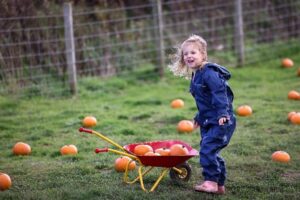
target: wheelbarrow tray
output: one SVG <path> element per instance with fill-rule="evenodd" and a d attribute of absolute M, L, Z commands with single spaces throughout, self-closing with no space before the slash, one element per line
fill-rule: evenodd
<path fill-rule="evenodd" d="M 146 142 L 129 144 L 124 146 L 124 149 L 129 153 L 134 155 L 138 157 L 141 162 L 144 166 L 163 167 L 169 168 L 174 167 L 182 163 L 183 163 L 192 157 L 198 155 L 198 151 L 194 149 L 188 144 L 182 141 L 178 140 L 164 140 L 162 141 L 158 141 Z M 170 148 L 172 145 L 177 144 L 181 144 L 185 146 L 188 149 L 189 153 L 188 155 L 180 156 L 139 156 L 134 154 L 134 149 L 137 145 L 141 145 L 139 144 L 145 144 L 149 145 L 153 148 L 154 152 L 156 149 L 163 148 Z"/>

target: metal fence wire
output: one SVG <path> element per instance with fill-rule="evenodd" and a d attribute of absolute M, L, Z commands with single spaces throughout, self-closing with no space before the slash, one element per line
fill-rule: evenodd
<path fill-rule="evenodd" d="M 76 80 L 90 76 L 109 77 L 125 74 L 145 65 L 152 66 L 153 70 L 158 70 L 162 76 L 175 46 L 192 34 L 199 34 L 207 40 L 210 60 L 229 67 L 255 63 L 263 60 L 283 57 L 282 53 L 299 48 L 300 12 L 300 0 L 294 0 L 234 0 L 228 1 L 216 0 L 210 1 L 188 0 L 110 1 L 103 0 L 98 3 L 84 3 L 75 0 L 72 4 L 64 4 L 53 1 L 0 1 L 0 95 L 8 94 L 59 95 L 72 91 L 76 93 Z M 66 6 L 71 6 L 70 21 L 66 20 Z M 68 35 L 65 30 L 69 31 L 71 25 L 72 31 Z M 75 70 L 69 70 L 70 66 L 74 66 Z M 74 44 L 73 49 L 67 45 Z"/>

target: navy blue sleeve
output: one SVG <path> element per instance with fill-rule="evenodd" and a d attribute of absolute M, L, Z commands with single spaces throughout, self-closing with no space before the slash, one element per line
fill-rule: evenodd
<path fill-rule="evenodd" d="M 213 107 L 217 109 L 218 119 L 222 118 L 220 117 L 225 117 L 229 116 L 227 109 L 229 106 L 228 97 L 227 99 L 226 85 L 225 80 L 219 76 L 219 73 L 211 69 L 208 69 L 205 74 L 204 79 L 205 84 L 207 85 L 210 90 L 212 97 L 212 102 Z"/>

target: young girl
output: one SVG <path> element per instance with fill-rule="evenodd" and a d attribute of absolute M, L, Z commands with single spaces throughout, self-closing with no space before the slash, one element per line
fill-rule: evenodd
<path fill-rule="evenodd" d="M 191 79 L 190 88 L 190 92 L 195 100 L 198 112 L 194 118 L 194 127 L 200 127 L 201 136 L 200 149 L 200 163 L 203 169 L 202 173 L 205 181 L 201 184 L 194 186 L 196 191 L 220 194 L 225 194 L 225 189 L 226 169 L 224 160 L 220 156 L 219 154 L 222 149 L 227 146 L 236 127 L 236 120 L 232 109 L 233 94 L 227 82 L 231 75 L 227 69 L 214 63 L 209 63 L 207 57 L 206 42 L 201 36 L 193 35 L 184 41 L 178 49 L 174 59 L 169 67 L 173 74 L 179 76 L 183 76 Z"/>

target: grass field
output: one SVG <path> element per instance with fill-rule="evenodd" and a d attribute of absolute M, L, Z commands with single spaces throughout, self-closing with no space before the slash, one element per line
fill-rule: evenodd
<path fill-rule="evenodd" d="M 93 115 L 99 120 L 95 129 L 122 145 L 138 142 L 169 139 L 178 139 L 189 143 L 193 148 L 198 149 L 200 139 L 198 130 L 190 134 L 181 134 L 176 131 L 176 124 L 183 119 L 192 119 L 196 111 L 194 102 L 188 91 L 189 81 L 168 75 L 160 81 L 151 71 L 144 69 L 128 76 L 108 79 L 94 78 L 81 79 L 79 83 L 80 89 L 77 97 L 69 98 L 45 98 L 41 97 L 25 98 L 0 97 L 0 171 L 9 174 L 13 184 L 11 188 L 0 193 L 0 199 L 152 199 L 295 199 L 299 199 L 300 193 L 300 126 L 293 125 L 287 121 L 287 113 L 294 110 L 300 111 L 300 101 L 287 100 L 287 95 L 290 90 L 300 90 L 300 78 L 296 76 L 296 70 L 300 62 L 300 56 L 294 56 L 295 67 L 288 69 L 281 68 L 279 59 L 240 68 L 229 68 L 232 74 L 232 78 L 229 82 L 235 94 L 234 107 L 244 104 L 250 105 L 253 109 L 253 115 L 249 117 L 237 117 L 237 128 L 230 144 L 222 153 L 227 163 L 228 175 L 227 186 L 227 195 L 219 196 L 194 192 L 192 186 L 202 180 L 201 171 L 198 162 L 199 156 L 187 160 L 192 167 L 192 176 L 189 182 L 179 185 L 172 182 L 169 176 L 165 176 L 153 193 L 146 193 L 142 191 L 138 183 L 131 185 L 122 182 L 123 173 L 117 173 L 113 167 L 114 161 L 119 155 L 111 153 L 95 154 L 93 150 L 97 147 L 113 147 L 97 137 L 78 132 L 82 119 L 88 115 Z M 14 144 L 19 141 L 23 141 L 31 145 L 32 153 L 28 156 L 14 156 L 11 150 Z M 271 162 L 271 154 L 277 150 L 283 150 L 288 152 L 292 159 L 288 164 Z M 75 156 L 61 156 L 59 150 L 64 144 L 75 144 L 80 152 Z M 159 167 L 143 178 L 148 189 L 158 177 Z M 174 98 L 182 98 L 185 102 L 185 107 L 181 109 L 171 109 L 169 105 Z"/>

